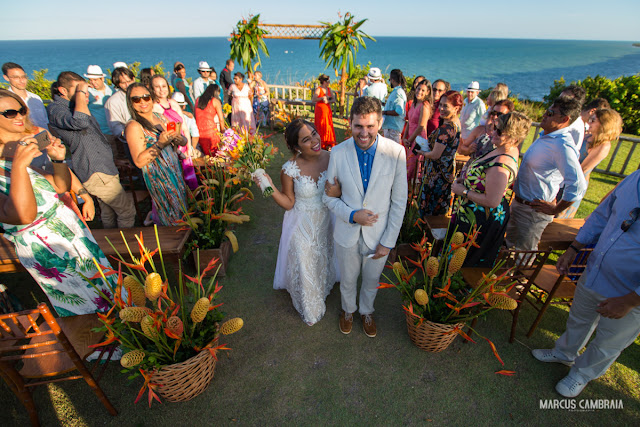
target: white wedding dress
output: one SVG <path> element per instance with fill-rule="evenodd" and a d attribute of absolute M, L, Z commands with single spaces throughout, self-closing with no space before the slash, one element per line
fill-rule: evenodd
<path fill-rule="evenodd" d="M 332 215 L 322 201 L 322 197 L 326 180 L 326 171 L 321 174 L 317 183 L 309 176 L 301 175 L 295 160 L 290 160 L 282 166 L 284 173 L 291 177 L 294 183 L 295 204 L 293 208 L 285 212 L 274 280 L 274 289 L 287 289 L 291 297 L 295 308 L 307 324 L 311 325 L 319 321 L 325 313 L 325 300 L 337 279 L 333 237 L 333 224 Z"/>

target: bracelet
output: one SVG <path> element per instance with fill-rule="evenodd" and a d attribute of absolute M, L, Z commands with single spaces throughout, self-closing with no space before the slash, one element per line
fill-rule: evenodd
<path fill-rule="evenodd" d="M 66 164 L 66 160 L 64 159 L 62 160 L 50 159 L 51 162 L 55 164 L 57 163 L 58 164 Z"/>
<path fill-rule="evenodd" d="M 468 198 L 469 189 L 465 189 L 463 192 L 463 196 L 466 198 Z"/>
<path fill-rule="evenodd" d="M 570 244 L 569 248 L 570 248 L 576 251 L 576 253 L 580 252 L 580 249 L 579 249 L 575 246 L 572 244 L 574 243 Z"/>
<path fill-rule="evenodd" d="M 88 194 L 88 191 L 83 187 L 77 191 L 76 194 L 80 196 L 86 194 Z"/>
<path fill-rule="evenodd" d="M 76 90 L 76 94 L 79 93 L 85 93 L 83 94 L 88 95 L 86 91 L 78 90 Z"/>

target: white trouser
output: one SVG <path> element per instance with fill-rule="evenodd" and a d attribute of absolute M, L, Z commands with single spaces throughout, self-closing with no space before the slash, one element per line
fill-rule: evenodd
<path fill-rule="evenodd" d="M 564 333 L 556 342 L 553 351 L 555 356 L 566 361 L 576 361 L 569 374 L 576 379 L 587 382 L 602 376 L 615 361 L 622 351 L 632 343 L 640 333 L 640 307 L 634 308 L 621 319 L 612 319 L 603 317 L 597 312 L 598 304 L 607 299 L 582 285 L 585 280 L 584 274 L 578 283 Z M 579 356 L 579 352 L 586 344 L 595 330 L 596 334 L 594 339 L 590 342 L 583 354 Z"/>
<path fill-rule="evenodd" d="M 340 265 L 341 278 L 340 287 L 342 309 L 347 313 L 353 313 L 357 311 L 362 315 L 374 313 L 374 302 L 376 295 L 380 277 L 386 263 L 387 256 L 375 260 L 367 257 L 367 255 L 374 253 L 375 249 L 369 248 L 365 243 L 361 233 L 358 243 L 349 248 L 343 247 L 336 243 L 336 252 Z M 362 281 L 359 299 L 359 309 L 356 303 L 357 281 L 362 271 Z"/>

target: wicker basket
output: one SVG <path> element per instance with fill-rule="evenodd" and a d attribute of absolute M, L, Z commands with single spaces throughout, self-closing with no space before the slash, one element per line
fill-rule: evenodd
<path fill-rule="evenodd" d="M 415 326 L 415 319 L 409 314 L 405 312 L 408 333 L 412 342 L 420 349 L 431 352 L 439 352 L 444 350 L 451 344 L 458 334 L 451 332 L 457 327 L 463 328 L 465 323 L 453 324 L 446 324 L 436 323 L 426 320 L 422 322 L 419 326 Z"/>
<path fill-rule="evenodd" d="M 176 402 L 189 400 L 197 396 L 205 390 L 213 379 L 216 360 L 207 350 L 203 350 L 193 357 L 183 362 L 170 365 L 164 367 L 153 375 L 152 382 L 156 383 L 160 385 L 158 392 L 166 401 Z"/>

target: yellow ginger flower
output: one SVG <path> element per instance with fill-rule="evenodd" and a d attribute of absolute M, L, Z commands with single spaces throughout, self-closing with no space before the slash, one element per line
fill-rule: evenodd
<path fill-rule="evenodd" d="M 140 323 L 141 325 L 141 329 L 145 336 L 146 336 L 151 339 L 153 339 L 157 337 L 158 333 L 157 329 L 154 327 L 153 322 L 154 322 L 152 317 L 148 315 L 142 319 Z"/>
<path fill-rule="evenodd" d="M 154 272 L 148 275 L 145 280 L 145 291 L 146 295 L 150 300 L 155 301 L 161 295 L 162 291 L 162 279 L 159 274 Z"/>
<path fill-rule="evenodd" d="M 227 321 L 222 325 L 220 329 L 220 333 L 224 335 L 229 335 L 234 333 L 238 331 L 242 328 L 244 323 L 242 318 L 234 318 Z"/>
<path fill-rule="evenodd" d="M 497 294 L 490 294 L 487 298 L 487 300 L 492 307 L 503 310 L 512 310 L 516 309 L 518 304 L 516 300 L 508 296 Z"/>
<path fill-rule="evenodd" d="M 133 350 L 123 355 L 120 361 L 121 365 L 125 368 L 130 368 L 135 366 L 139 364 L 144 360 L 145 355 L 144 351 L 140 350 Z"/>
<path fill-rule="evenodd" d="M 138 281 L 134 276 L 128 275 L 123 278 L 123 285 L 126 289 L 128 293 L 132 296 L 132 301 L 136 306 L 141 307 L 145 306 L 146 302 L 146 297 L 144 287 Z"/>
<path fill-rule="evenodd" d="M 195 304 L 191 312 L 191 318 L 194 323 L 199 323 L 203 321 L 207 314 L 210 304 L 209 299 L 205 297 L 201 297 Z"/>
<path fill-rule="evenodd" d="M 181 336 L 183 332 L 184 328 L 184 326 L 182 320 L 177 316 L 173 316 L 168 319 L 166 324 L 168 329 L 173 333 L 178 336 Z"/>
<path fill-rule="evenodd" d="M 417 289 L 414 294 L 415 299 L 418 304 L 424 306 L 428 305 L 429 299 L 427 292 L 423 289 Z"/>
<path fill-rule="evenodd" d="M 462 232 L 455 232 L 451 240 L 451 244 L 458 245 L 462 244 L 464 241 L 464 236 Z"/>
<path fill-rule="evenodd" d="M 449 264 L 448 269 L 449 274 L 452 275 L 458 271 L 462 266 L 466 257 L 467 253 L 467 249 L 462 247 L 455 250 L 453 255 Z"/>
<path fill-rule="evenodd" d="M 433 278 L 438 274 L 439 266 L 439 261 L 436 257 L 432 256 L 427 260 L 426 268 L 426 272 L 428 277 Z"/>
<path fill-rule="evenodd" d="M 122 321 L 133 322 L 141 322 L 143 318 L 145 318 L 152 311 L 146 307 L 126 307 L 119 311 L 119 316 Z"/>
<path fill-rule="evenodd" d="M 408 276 L 408 272 L 407 271 L 401 262 L 395 262 L 393 265 L 393 270 L 395 274 L 399 277 L 404 277 Z"/>

